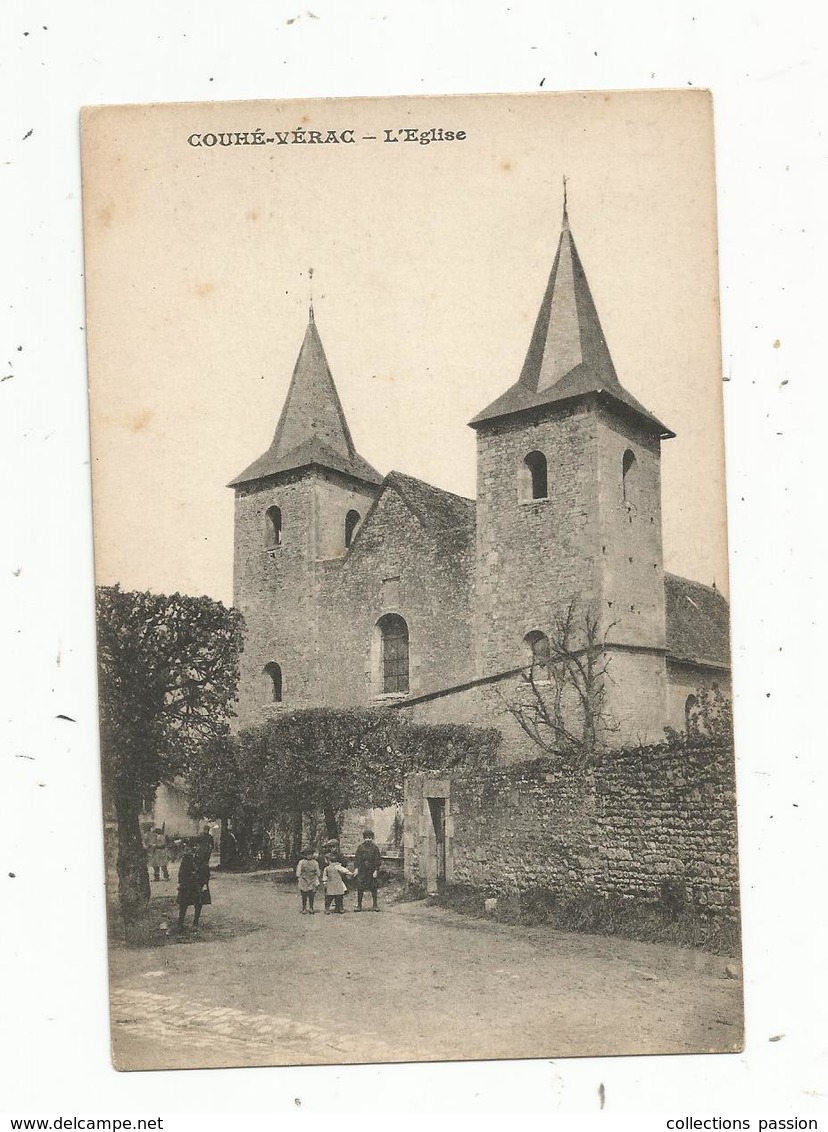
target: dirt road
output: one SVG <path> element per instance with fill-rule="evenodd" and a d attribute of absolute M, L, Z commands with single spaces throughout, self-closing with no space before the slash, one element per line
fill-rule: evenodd
<path fill-rule="evenodd" d="M 122 1069 L 463 1059 L 724 1051 L 739 1048 L 741 1040 L 741 983 L 724 976 L 727 959 L 681 948 L 558 932 L 545 927 L 522 928 L 473 919 L 420 903 L 383 904 L 382 914 L 300 915 L 296 892 L 263 876 L 217 875 L 211 883 L 214 903 L 204 910 L 200 933 L 147 950 L 114 949 L 111 959 L 114 1061 Z M 159 923 L 172 923 L 174 883 L 154 885 L 152 910 Z"/>

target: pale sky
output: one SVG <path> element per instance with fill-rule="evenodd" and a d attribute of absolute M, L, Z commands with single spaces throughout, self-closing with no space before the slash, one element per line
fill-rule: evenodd
<path fill-rule="evenodd" d="M 463 495 L 475 495 L 475 435 L 465 422 L 517 380 L 558 243 L 563 173 L 568 177 L 569 218 L 619 379 L 634 396 L 678 434 L 662 446 L 665 568 L 727 590 L 720 354 L 711 101 L 702 91 L 529 95 L 417 99 L 268 102 L 108 108 L 88 112 L 83 129 L 84 199 L 97 581 L 135 588 L 209 595 L 230 602 L 232 591 L 233 494 L 225 485 L 269 446 L 306 327 L 311 265 L 317 324 L 358 452 L 383 473 L 394 468 Z M 266 136 L 298 128 L 355 132 L 356 144 L 191 147 L 186 140 L 193 133 L 263 130 Z M 384 143 L 383 130 L 433 127 L 466 132 L 463 141 Z"/>

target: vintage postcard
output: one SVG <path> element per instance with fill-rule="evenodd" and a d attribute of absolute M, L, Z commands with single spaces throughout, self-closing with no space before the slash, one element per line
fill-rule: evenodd
<path fill-rule="evenodd" d="M 705 91 L 635 92 L 89 107 L 82 114 L 82 136 L 104 819 L 107 858 L 113 1058 L 118 1069 L 314 1064 L 738 1051 L 743 1031 L 730 654 L 712 103 Z"/>

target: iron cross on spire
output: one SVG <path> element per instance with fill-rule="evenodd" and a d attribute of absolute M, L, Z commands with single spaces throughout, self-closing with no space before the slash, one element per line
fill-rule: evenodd
<path fill-rule="evenodd" d="M 309 286 L 309 319 L 312 323 L 314 321 L 313 290 L 312 283 L 314 271 L 313 267 L 308 268 Z"/>
<path fill-rule="evenodd" d="M 562 226 L 568 229 L 567 195 L 567 183 L 568 179 L 566 175 L 563 175 L 562 179 L 563 183 L 563 207 Z"/>

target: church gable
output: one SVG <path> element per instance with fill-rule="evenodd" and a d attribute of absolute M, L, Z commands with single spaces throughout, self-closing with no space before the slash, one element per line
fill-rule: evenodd
<path fill-rule="evenodd" d="M 326 670 L 323 682 L 332 700 L 343 702 L 382 702 L 384 696 L 406 692 L 416 696 L 473 676 L 471 624 L 471 596 L 474 542 L 474 503 L 393 472 L 385 480 L 378 498 L 362 523 L 344 560 L 327 565 L 321 579 L 320 595 L 327 645 L 320 650 Z M 382 666 L 382 635 L 391 618 L 407 635 L 408 689 L 389 689 Z"/>
<path fill-rule="evenodd" d="M 384 480 L 379 495 L 354 538 L 349 559 L 358 560 L 364 553 L 381 548 L 396 548 L 403 555 L 423 553 L 424 545 L 447 569 L 465 572 L 471 569 L 469 556 L 473 548 L 475 531 L 475 502 L 445 491 L 414 478 L 393 471 Z"/>

